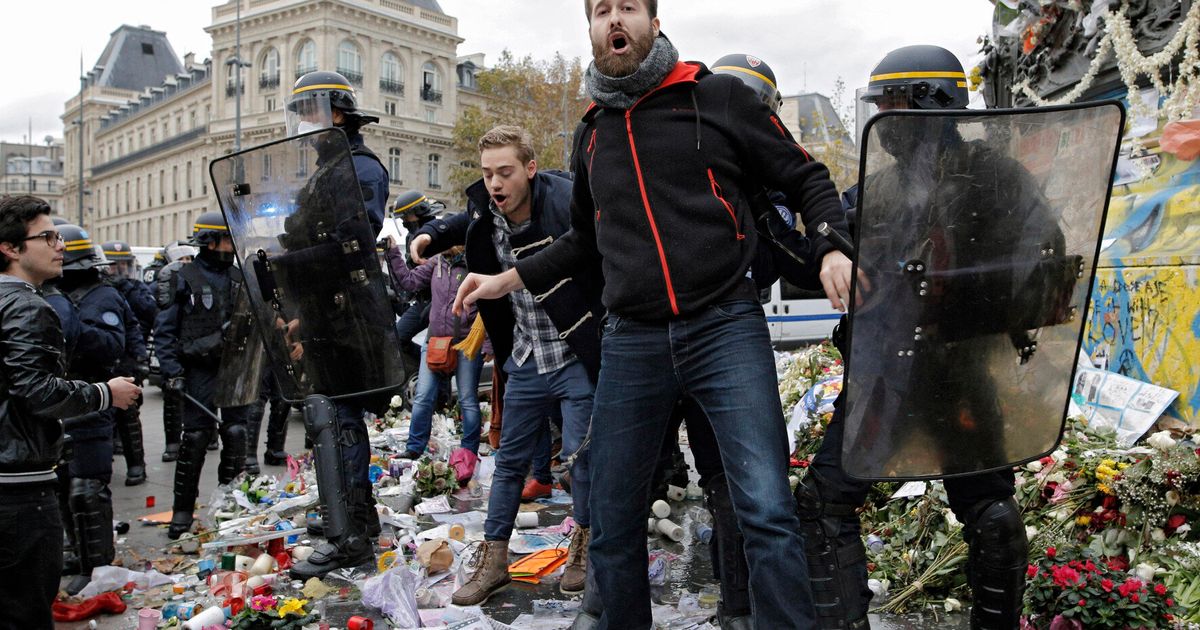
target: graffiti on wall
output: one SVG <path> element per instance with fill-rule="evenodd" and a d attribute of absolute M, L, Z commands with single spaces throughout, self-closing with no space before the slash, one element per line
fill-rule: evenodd
<path fill-rule="evenodd" d="M 1180 396 L 1166 414 L 1200 427 L 1200 161 L 1182 162 L 1168 154 L 1152 153 L 1137 160 L 1123 160 L 1113 192 L 1097 276 L 1093 289 L 1084 349 L 1092 358 L 1106 363 L 1109 370 L 1180 391 Z"/>

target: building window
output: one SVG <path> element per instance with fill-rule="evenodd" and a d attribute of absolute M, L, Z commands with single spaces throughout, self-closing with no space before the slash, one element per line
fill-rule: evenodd
<path fill-rule="evenodd" d="M 400 95 L 404 95 L 403 68 L 398 57 L 394 53 L 388 52 L 383 55 L 381 62 L 380 87 L 381 92 Z"/>
<path fill-rule="evenodd" d="M 270 112 L 275 111 L 276 107 L 276 97 L 266 97 L 264 104 L 264 108 L 266 112 Z"/>
<path fill-rule="evenodd" d="M 430 154 L 428 157 L 428 187 L 432 189 L 440 189 L 440 156 L 437 154 Z"/>
<path fill-rule="evenodd" d="M 342 42 L 339 46 L 338 51 L 337 72 L 345 76 L 348 81 L 355 85 L 361 86 L 363 81 L 362 64 L 361 54 L 357 45 L 352 42 L 347 40 Z"/>
<path fill-rule="evenodd" d="M 436 117 L 434 108 L 426 108 L 425 113 L 425 118 L 426 122 L 430 123 L 434 123 Z"/>
<path fill-rule="evenodd" d="M 389 179 L 391 183 L 399 184 L 402 183 L 402 152 L 400 148 L 393 147 L 388 150 L 388 163 Z"/>
<path fill-rule="evenodd" d="M 431 62 L 426 62 L 423 67 L 422 72 L 422 81 L 421 98 L 423 101 L 440 104 L 442 103 L 441 82 L 440 75 L 435 65 Z"/>
<path fill-rule="evenodd" d="M 397 116 L 397 105 L 396 101 L 389 100 L 385 102 L 384 108 L 387 115 L 392 116 Z"/>
<path fill-rule="evenodd" d="M 259 88 L 268 89 L 278 87 L 280 82 L 279 67 L 279 55 L 276 49 L 272 47 L 267 49 L 260 59 L 259 64 L 260 71 L 259 82 Z"/>
<path fill-rule="evenodd" d="M 160 170 L 159 183 L 160 202 L 160 206 L 165 204 L 165 168 L 164 170 Z"/>
<path fill-rule="evenodd" d="M 310 40 L 306 40 L 299 48 L 297 58 L 297 68 L 295 73 L 297 78 L 307 73 L 316 71 L 317 67 L 316 56 L 316 47 L 314 42 Z"/>
<path fill-rule="evenodd" d="M 297 177 L 307 177 L 310 160 L 311 158 L 308 147 L 304 147 L 298 152 Z"/>
<path fill-rule="evenodd" d="M 207 156 L 202 159 L 200 170 L 201 194 L 206 196 L 207 192 L 207 181 L 206 177 L 208 171 Z"/>
<path fill-rule="evenodd" d="M 172 179 L 171 183 L 172 185 L 173 201 L 178 201 L 178 193 L 179 183 L 178 174 L 179 170 L 177 165 L 174 165 L 172 172 Z"/>

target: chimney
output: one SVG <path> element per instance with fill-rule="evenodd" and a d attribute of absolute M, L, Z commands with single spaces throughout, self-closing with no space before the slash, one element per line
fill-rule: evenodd
<path fill-rule="evenodd" d="M 193 52 L 189 52 L 184 55 L 183 64 L 185 70 L 189 70 L 193 65 L 195 56 Z"/>

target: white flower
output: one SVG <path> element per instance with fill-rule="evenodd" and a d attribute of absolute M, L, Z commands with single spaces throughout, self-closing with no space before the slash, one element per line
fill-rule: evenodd
<path fill-rule="evenodd" d="M 1166 535 L 1164 531 L 1159 528 L 1155 528 L 1151 533 L 1151 537 L 1153 541 L 1158 542 L 1162 542 L 1166 540 Z"/>
<path fill-rule="evenodd" d="M 1059 521 L 1064 521 L 1068 519 L 1071 515 L 1069 511 L 1065 509 L 1056 510 L 1053 514 L 1054 518 Z"/>
<path fill-rule="evenodd" d="M 1068 456 L 1067 451 L 1060 449 L 1055 451 L 1051 454 L 1051 458 L 1056 462 L 1060 462 L 1065 460 Z"/>
<path fill-rule="evenodd" d="M 400 408 L 403 403 L 401 397 L 398 395 L 394 395 L 390 401 L 390 407 L 395 408 Z"/>
<path fill-rule="evenodd" d="M 1173 490 L 1169 490 L 1166 494 L 1165 498 L 1168 506 L 1174 506 L 1178 504 L 1180 500 L 1180 496 L 1178 491 Z"/>
<path fill-rule="evenodd" d="M 945 517 L 948 525 L 950 529 L 958 528 L 962 528 L 962 523 L 958 521 L 954 513 L 950 510 L 945 510 Z"/>
<path fill-rule="evenodd" d="M 1176 528 L 1176 534 L 1183 534 L 1192 530 L 1190 524 L 1184 523 L 1186 524 L 1180 526 L 1180 527 Z"/>
<path fill-rule="evenodd" d="M 1165 451 L 1175 444 L 1175 440 L 1170 437 L 1169 431 L 1160 431 L 1150 436 L 1146 441 L 1148 445 L 1160 450 Z"/>
<path fill-rule="evenodd" d="M 1147 563 L 1140 563 L 1136 566 L 1135 571 L 1136 575 L 1144 582 L 1149 582 L 1153 581 L 1158 568 Z"/>
<path fill-rule="evenodd" d="M 952 598 L 947 598 L 944 603 L 945 610 L 948 612 L 953 612 L 962 609 L 962 604 L 959 600 Z"/>
<path fill-rule="evenodd" d="M 1014 480 L 1014 485 L 1018 488 L 1023 486 L 1026 482 L 1025 476 L 1017 475 Z"/>
<path fill-rule="evenodd" d="M 1024 467 L 1030 472 L 1036 473 L 1042 471 L 1043 465 L 1038 459 L 1029 463 Z"/>
<path fill-rule="evenodd" d="M 1031 526 L 1026 526 L 1026 536 L 1029 541 L 1036 537 L 1039 532 L 1038 528 L 1034 526 L 1030 525 Z"/>

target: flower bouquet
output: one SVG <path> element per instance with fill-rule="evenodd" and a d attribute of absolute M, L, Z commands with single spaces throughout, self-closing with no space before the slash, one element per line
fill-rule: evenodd
<path fill-rule="evenodd" d="M 259 595 L 251 597 L 247 605 L 232 620 L 231 630 L 298 630 L 320 619 L 320 615 L 311 610 L 308 599 L 285 598 L 281 599 L 268 595 Z"/>
<path fill-rule="evenodd" d="M 440 495 L 450 494 L 457 490 L 459 486 L 454 469 L 445 461 L 432 459 L 425 457 L 418 462 L 413 478 L 415 482 L 418 496 L 425 497 L 432 497 Z"/>

